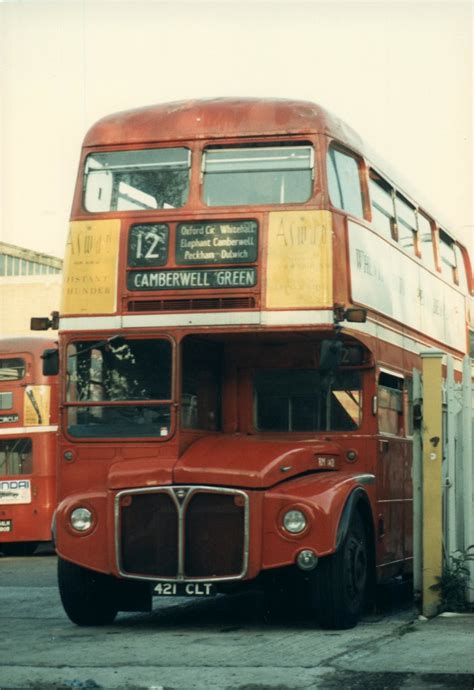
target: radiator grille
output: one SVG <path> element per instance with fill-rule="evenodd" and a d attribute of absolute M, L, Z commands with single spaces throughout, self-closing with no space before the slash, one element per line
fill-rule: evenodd
<path fill-rule="evenodd" d="M 156 489 L 146 489 L 120 493 L 117 497 L 117 530 L 119 562 L 119 569 L 122 574 L 132 577 L 156 578 L 172 580 L 201 579 L 240 579 L 244 574 L 247 566 L 248 544 L 248 497 L 243 491 L 202 487 L 161 487 Z"/>
<path fill-rule="evenodd" d="M 236 505 L 236 497 L 231 495 L 207 494 L 200 493 L 193 497 L 186 512 L 185 531 L 185 552 L 184 569 L 187 577 L 206 577 L 228 576 L 241 572 L 243 563 L 244 521 L 244 508 Z"/>
<path fill-rule="evenodd" d="M 153 299 L 129 300 L 127 306 L 128 312 L 155 312 L 166 311 L 233 310 L 250 309 L 255 308 L 255 297 L 223 297 L 221 298 L 201 298 L 179 299 Z"/>
<path fill-rule="evenodd" d="M 121 528 L 122 562 L 124 570 L 128 572 L 138 572 L 148 575 L 159 574 L 163 576 L 174 576 L 178 567 L 178 515 L 172 497 L 164 493 L 133 495 L 123 499 L 123 506 L 121 512 Z"/>

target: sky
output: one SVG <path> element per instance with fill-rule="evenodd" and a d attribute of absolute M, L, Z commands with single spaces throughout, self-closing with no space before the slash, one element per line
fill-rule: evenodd
<path fill-rule="evenodd" d="M 234 96 L 297 98 L 317 102 L 347 122 L 386 160 L 450 221 L 449 229 L 473 250 L 473 3 L 450 0 L 443 2 L 387 2 L 268 0 L 221 0 L 213 2 L 82 0 L 0 0 L 0 240 L 63 258 L 73 189 L 82 139 L 90 126 L 104 115 L 121 110 L 187 98 Z"/>

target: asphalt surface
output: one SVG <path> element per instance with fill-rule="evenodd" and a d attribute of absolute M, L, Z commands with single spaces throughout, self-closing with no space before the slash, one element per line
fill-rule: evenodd
<path fill-rule="evenodd" d="M 364 618 L 356 629 L 345 631 L 324 631 L 304 615 L 268 617 L 258 593 L 199 600 L 190 598 L 156 599 L 152 614 L 120 614 L 114 624 L 99 628 L 81 628 L 72 624 L 63 612 L 56 586 L 56 557 L 44 551 L 29 558 L 0 558 L 0 688 L 41 688 L 54 689 L 84 688 L 194 690 L 294 690 L 302 688 L 402 689 L 474 688 L 474 615 L 441 616 L 427 621 L 419 619 L 417 611 L 409 602 Z"/>

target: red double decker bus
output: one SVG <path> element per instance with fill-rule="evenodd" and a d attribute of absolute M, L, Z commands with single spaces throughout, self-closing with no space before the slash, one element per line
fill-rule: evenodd
<path fill-rule="evenodd" d="M 468 296 L 473 290 L 468 252 L 423 202 L 395 179 L 348 126 L 315 104 L 284 100 L 220 99 L 159 105 L 108 116 L 90 128 L 83 145 L 66 255 L 59 339 L 63 386 L 59 449 L 59 503 L 55 520 L 61 598 L 68 616 L 80 626 L 111 622 L 119 610 L 150 610 L 153 595 L 209 595 L 259 582 L 272 600 L 301 594 L 323 627 L 353 627 L 376 584 L 412 573 L 412 369 L 419 365 L 419 351 L 430 346 L 443 347 L 459 363 L 468 348 Z"/>
<path fill-rule="evenodd" d="M 56 441 L 58 425 L 58 376 L 43 376 L 43 354 L 56 352 L 57 345 L 52 340 L 30 337 L 0 338 L 0 551 L 7 555 L 27 555 L 33 553 L 40 542 L 50 542 L 52 517 L 56 504 Z"/>

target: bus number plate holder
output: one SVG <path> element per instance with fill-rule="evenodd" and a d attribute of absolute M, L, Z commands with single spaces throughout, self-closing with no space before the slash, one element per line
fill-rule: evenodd
<path fill-rule="evenodd" d="M 180 596 L 203 597 L 215 596 L 217 593 L 215 583 L 197 582 L 159 582 L 154 585 L 153 590 L 153 594 L 159 596 Z"/>
<path fill-rule="evenodd" d="M 0 519 L 0 533 L 8 533 L 12 532 L 12 520 L 10 519 Z"/>

